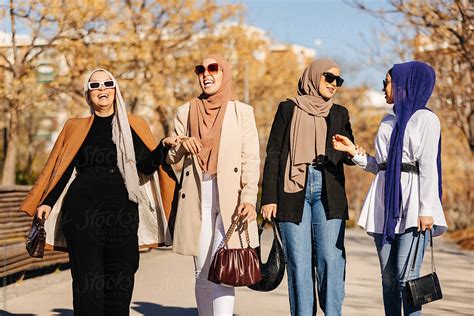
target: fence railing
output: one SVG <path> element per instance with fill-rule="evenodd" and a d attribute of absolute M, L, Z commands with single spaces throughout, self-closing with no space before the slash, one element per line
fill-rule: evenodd
<path fill-rule="evenodd" d="M 26 236 L 31 226 L 32 218 L 23 212 L 19 211 L 19 207 L 24 198 L 31 188 L 30 186 L 0 186 L 0 277 L 8 276 L 13 274 L 46 267 L 58 264 L 65 263 L 69 261 L 67 253 L 54 251 L 46 251 L 43 259 L 29 257 L 25 247 Z"/>

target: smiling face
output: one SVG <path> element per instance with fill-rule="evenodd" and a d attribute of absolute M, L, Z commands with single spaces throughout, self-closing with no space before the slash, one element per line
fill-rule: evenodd
<path fill-rule="evenodd" d="M 336 79 L 331 83 L 326 82 L 326 79 L 324 75 L 321 75 L 319 85 L 319 89 L 318 91 L 321 97 L 326 101 L 330 99 L 335 93 L 337 89 L 336 83 Z M 329 69 L 326 72 L 330 73 L 336 76 L 340 76 L 340 71 L 338 68 L 334 67 Z"/>
<path fill-rule="evenodd" d="M 392 85 L 392 80 L 391 75 L 387 72 L 385 79 L 386 84 L 383 90 L 385 93 L 385 97 L 387 104 L 393 104 L 394 102 L 393 92 Z"/>
<path fill-rule="evenodd" d="M 108 112 L 113 105 L 115 98 L 115 88 L 106 88 L 102 83 L 98 89 L 94 90 L 89 90 L 89 96 L 91 101 L 93 105 L 94 111 L 101 112 Z M 101 71 L 97 71 L 90 77 L 89 82 L 95 82 L 93 81 L 103 82 L 112 79 L 105 72 Z"/>
<path fill-rule="evenodd" d="M 210 96 L 214 94 L 219 90 L 222 85 L 223 77 L 223 72 L 221 66 L 216 74 L 210 74 L 207 69 L 208 65 L 213 63 L 217 63 L 216 59 L 209 58 L 204 59 L 202 64 L 206 69 L 203 73 L 198 75 L 200 85 L 202 90 L 206 95 Z"/>

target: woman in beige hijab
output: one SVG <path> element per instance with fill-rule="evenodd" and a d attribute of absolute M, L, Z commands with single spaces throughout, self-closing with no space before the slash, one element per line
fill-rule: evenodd
<path fill-rule="evenodd" d="M 229 62 L 219 55 L 210 55 L 194 68 L 202 90 L 201 95 L 178 108 L 175 120 L 174 136 L 185 136 L 182 143 L 168 152 L 169 162 L 176 163 L 183 159 L 183 166 L 173 241 L 173 252 L 194 256 L 196 281 L 195 292 L 198 309 L 201 316 L 220 316 L 233 315 L 234 301 L 234 288 L 208 282 L 208 272 L 213 255 L 233 221 L 239 221 L 241 228 L 247 224 L 250 236 L 250 246 L 254 247 L 258 246 L 255 205 L 257 198 L 259 174 L 259 149 L 258 136 L 252 107 L 237 100 L 232 85 L 232 74 Z M 247 247 L 244 229 L 238 229 L 231 237 L 229 243 L 230 248 Z"/>
<path fill-rule="evenodd" d="M 287 260 L 289 295 L 292 315 L 314 315 L 317 309 L 315 287 L 316 279 L 320 306 L 325 315 L 341 315 L 344 292 L 345 259 L 344 242 L 344 231 L 345 221 L 348 217 L 348 209 L 344 186 L 344 174 L 343 163 L 352 164 L 347 154 L 333 150 L 330 139 L 334 134 L 342 134 L 353 139 L 347 108 L 334 104 L 332 98 L 344 81 L 340 76 L 340 67 L 330 59 L 317 59 L 306 68 L 298 83 L 298 96 L 280 103 L 272 127 L 268 141 L 262 188 L 262 211 L 264 218 L 276 220 L 281 236 Z M 314 275 L 317 268 L 317 279 Z"/>

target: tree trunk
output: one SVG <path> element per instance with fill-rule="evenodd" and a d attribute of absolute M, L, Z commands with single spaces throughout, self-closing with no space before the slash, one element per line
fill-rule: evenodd
<path fill-rule="evenodd" d="M 3 167 L 2 178 L 2 185 L 14 185 L 16 182 L 16 154 L 18 135 L 17 136 L 18 128 L 18 113 L 16 107 L 11 107 L 9 123 L 8 136 L 7 141 L 8 139 L 7 149 L 4 163 Z"/>

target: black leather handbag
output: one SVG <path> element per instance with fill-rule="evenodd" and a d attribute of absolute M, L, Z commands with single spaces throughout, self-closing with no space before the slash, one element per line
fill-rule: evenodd
<path fill-rule="evenodd" d="M 420 306 L 427 303 L 437 300 L 442 299 L 442 293 L 438 277 L 437 276 L 435 268 L 432 233 L 430 229 L 430 237 L 431 259 L 432 272 L 430 274 L 414 279 L 407 281 L 406 286 L 407 298 L 413 306 Z M 417 253 L 421 234 L 419 234 L 416 246 L 414 259 L 409 272 L 408 276 L 413 272 L 415 268 L 416 258 Z"/>
<path fill-rule="evenodd" d="M 43 258 L 44 254 L 45 245 L 46 237 L 46 233 L 44 228 L 45 218 L 38 218 L 36 214 L 33 219 L 31 228 L 28 234 L 26 241 L 26 249 L 31 257 L 39 258 Z"/>
<path fill-rule="evenodd" d="M 272 246 L 266 263 L 263 263 L 261 259 L 261 246 L 256 249 L 259 258 L 260 264 L 260 268 L 262 276 L 262 280 L 255 284 L 248 286 L 251 289 L 258 291 L 266 292 L 271 291 L 278 287 L 284 277 L 286 262 L 283 250 L 281 244 L 279 240 L 277 231 L 276 226 L 276 222 L 272 226 L 273 230 L 274 238 Z M 258 228 L 259 235 L 259 239 L 261 239 L 261 235 L 267 222 L 265 219 Z"/>

